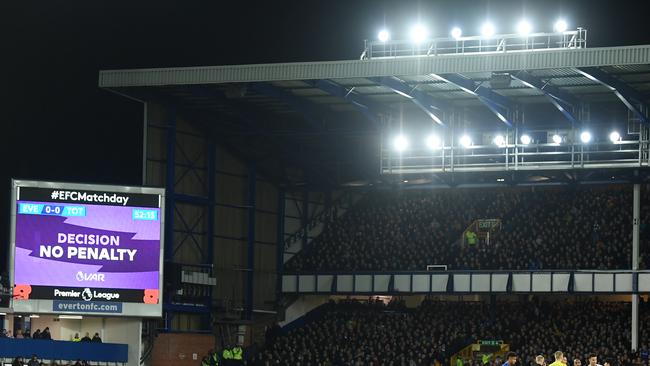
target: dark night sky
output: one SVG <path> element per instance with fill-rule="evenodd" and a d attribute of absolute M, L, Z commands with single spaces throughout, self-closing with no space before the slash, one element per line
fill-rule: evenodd
<path fill-rule="evenodd" d="M 176 4 L 157 1 L 2 1 L 0 5 L 0 146 L 0 199 L 0 248 L 8 236 L 9 190 L 11 177 L 21 178 L 139 185 L 141 165 L 141 105 L 97 89 L 97 74 L 99 69 L 356 59 L 360 53 L 364 38 L 373 38 L 385 23 L 397 39 L 416 19 L 428 25 L 433 35 L 444 36 L 453 25 L 460 25 L 466 35 L 478 34 L 478 26 L 488 18 L 496 24 L 498 33 L 512 33 L 517 21 L 523 14 L 534 23 L 535 31 L 551 31 L 554 20 L 562 14 L 572 27 L 583 26 L 589 30 L 589 46 L 612 46 L 650 43 L 646 13 L 641 7 L 644 1 L 551 0 L 535 1 L 409 1 L 366 0 L 292 1 L 180 1 Z"/>

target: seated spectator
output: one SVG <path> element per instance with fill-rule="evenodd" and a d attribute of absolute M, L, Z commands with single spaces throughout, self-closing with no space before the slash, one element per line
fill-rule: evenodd
<path fill-rule="evenodd" d="M 32 355 L 32 356 L 30 360 L 27 364 L 27 366 L 40 366 L 40 362 L 38 360 L 36 355 Z"/>
<path fill-rule="evenodd" d="M 98 333 L 95 333 L 94 336 L 93 336 L 91 341 L 97 343 L 102 343 L 102 341 Z"/>
<path fill-rule="evenodd" d="M 19 329 L 18 329 L 15 335 L 16 340 L 17 339 L 21 339 L 24 338 L 23 331 Z"/>
<path fill-rule="evenodd" d="M 630 318 L 629 303 L 586 300 L 567 302 L 560 300 L 543 301 L 535 297 L 531 300 L 512 302 L 498 302 L 492 310 L 489 304 L 480 302 L 446 302 L 426 301 L 416 308 L 393 309 L 373 303 L 364 303 L 353 300 L 345 300 L 335 304 L 324 305 L 322 316 L 280 336 L 266 346 L 260 361 L 264 364 L 301 365 L 330 363 L 334 365 L 400 364 L 429 365 L 433 363 L 449 364 L 449 357 L 468 345 L 480 339 L 504 340 L 518 356 L 522 365 L 536 364 L 536 355 L 552 356 L 558 347 L 562 347 L 565 355 L 577 359 L 586 359 L 591 352 L 616 358 L 609 365 L 636 366 L 630 353 L 629 326 Z M 639 324 L 650 324 L 650 312 L 643 310 Z M 465 366 L 481 364 L 481 360 L 466 360 Z M 640 339 L 650 331 L 650 326 L 643 326 Z M 503 360 L 492 360 L 496 366 L 501 366 Z"/>
<path fill-rule="evenodd" d="M 378 192 L 369 194 L 353 208 L 329 224 L 311 244 L 288 261 L 285 267 L 287 271 L 360 271 L 425 270 L 428 264 L 445 264 L 451 269 L 627 269 L 631 262 L 632 196 L 630 186 L 602 188 L 540 189 L 531 190 L 521 189 L 465 190 Z M 491 233 L 489 244 L 475 232 L 464 235 L 465 230 L 478 219 L 501 219 L 501 229 Z M 650 227 L 650 204 L 646 204 L 644 222 Z M 650 252 L 650 240 L 642 239 L 641 247 Z M 650 228 L 647 234 L 641 238 L 650 238 Z"/>
<path fill-rule="evenodd" d="M 29 329 L 25 329 L 27 330 L 23 331 L 23 338 L 31 338 L 30 330 Z"/>
<path fill-rule="evenodd" d="M 46 327 L 41 334 L 41 339 L 47 340 L 51 340 L 51 336 L 49 328 L 50 327 Z"/>
<path fill-rule="evenodd" d="M 32 334 L 32 338 L 35 339 L 41 339 L 41 333 L 40 329 L 38 329 Z"/>
<path fill-rule="evenodd" d="M 86 332 L 85 336 L 81 339 L 81 342 L 91 342 L 92 340 L 89 335 L 89 332 Z"/>
<path fill-rule="evenodd" d="M 23 366 L 24 364 L 22 358 L 23 357 L 16 357 L 12 362 L 12 366 Z"/>

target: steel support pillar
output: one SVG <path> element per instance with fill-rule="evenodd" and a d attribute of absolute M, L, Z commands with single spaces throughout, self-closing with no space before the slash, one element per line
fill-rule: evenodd
<path fill-rule="evenodd" d="M 276 221 L 277 225 L 276 230 L 276 271 L 277 275 L 276 282 L 276 299 L 279 300 L 282 293 L 282 278 L 284 259 L 285 242 L 284 241 L 285 213 L 285 191 L 281 187 L 278 191 L 277 214 Z"/>
<path fill-rule="evenodd" d="M 166 158 L 166 209 L 167 211 L 165 217 L 166 222 L 165 231 L 165 240 L 166 240 L 164 261 L 168 262 L 172 260 L 174 243 L 173 236 L 175 205 L 175 158 L 176 136 L 176 111 L 173 109 L 169 109 L 168 112 L 167 141 Z"/>
<path fill-rule="evenodd" d="M 207 218 L 208 222 L 207 233 L 208 236 L 207 241 L 208 246 L 207 251 L 208 256 L 205 262 L 210 265 L 214 264 L 214 254 L 215 256 L 214 247 L 215 223 L 215 219 L 216 189 L 215 185 L 216 177 L 216 146 L 213 139 L 210 138 L 207 143 L 208 147 L 207 176 L 208 174 L 207 181 L 208 207 Z"/>
<path fill-rule="evenodd" d="M 633 226 L 632 259 L 632 270 L 637 272 L 639 264 L 639 243 L 640 211 L 640 184 L 634 184 L 633 201 Z M 639 311 L 639 296 L 636 292 L 632 297 L 631 303 L 632 307 L 631 336 L 631 347 L 632 351 L 638 350 Z"/>
<path fill-rule="evenodd" d="M 176 131 L 177 117 L 175 107 L 168 109 L 167 137 L 166 164 L 166 200 L 165 231 L 164 264 L 171 263 L 173 259 L 174 239 L 175 194 L 175 160 L 176 138 Z M 170 311 L 166 311 L 165 322 L 165 329 L 171 329 L 171 321 L 174 314 Z"/>
<path fill-rule="evenodd" d="M 247 264 L 244 306 L 244 319 L 248 320 L 252 319 L 254 297 L 254 275 L 255 267 L 254 263 L 255 257 L 255 232 L 256 210 L 256 168 L 255 163 L 251 162 L 248 168 L 248 224 L 247 247 Z"/>
<path fill-rule="evenodd" d="M 213 138 L 209 138 L 207 142 L 208 151 L 207 152 L 208 157 L 207 162 L 207 192 L 208 196 L 207 217 L 207 258 L 205 259 L 205 263 L 211 265 L 210 276 L 214 276 L 215 250 L 214 246 L 215 228 L 216 182 L 216 145 Z M 208 308 L 212 308 L 213 286 L 209 286 L 207 295 L 208 299 Z M 210 313 L 208 313 L 203 316 L 205 317 L 204 324 L 211 324 L 210 319 Z"/>
<path fill-rule="evenodd" d="M 301 224 L 303 232 L 302 239 L 302 245 L 301 250 L 306 249 L 308 241 L 309 229 L 308 230 L 309 214 L 308 216 L 309 210 L 309 191 L 304 189 L 303 196 L 302 206 L 301 219 Z"/>

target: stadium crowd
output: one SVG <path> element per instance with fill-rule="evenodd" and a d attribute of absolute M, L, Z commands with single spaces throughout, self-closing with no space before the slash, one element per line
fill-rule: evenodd
<path fill-rule="evenodd" d="M 493 307 L 481 302 L 439 302 L 425 301 L 416 309 L 407 309 L 399 300 L 386 305 L 379 301 L 359 302 L 351 300 L 327 304 L 318 319 L 267 341 L 267 349 L 256 356 L 253 365 L 320 365 L 349 365 L 356 366 L 399 365 L 414 366 L 449 365 L 450 356 L 477 340 L 504 340 L 519 357 L 519 365 L 534 366 L 536 355 L 544 355 L 550 365 L 554 351 L 562 350 L 569 361 L 567 366 L 576 366 L 574 359 L 581 360 L 586 366 L 591 353 L 598 355 L 601 365 L 605 359 L 613 366 L 648 366 L 648 323 L 650 312 L 646 304 L 642 305 L 642 314 L 641 351 L 634 354 L 630 353 L 630 325 L 629 304 L 588 300 L 575 302 L 561 301 L 549 302 L 536 299 L 530 299 L 524 302 L 503 302 Z M 505 360 L 494 357 L 484 360 L 465 359 L 461 364 L 472 366 L 501 366 Z"/>
<path fill-rule="evenodd" d="M 291 259 L 285 267 L 287 271 L 370 270 L 426 270 L 426 266 L 432 264 L 445 264 L 450 269 L 620 269 L 630 268 L 632 231 L 632 191 L 629 186 L 609 188 L 538 189 L 418 191 L 384 192 L 373 193 L 354 208 L 339 218 L 328 223 L 322 233 L 305 249 Z M 482 242 L 469 247 L 462 239 L 464 230 L 478 219 L 497 219 L 502 221 L 501 229 L 492 234 L 489 244 Z M 647 252 L 649 247 L 650 209 L 648 202 L 642 202 L 642 252 Z"/>

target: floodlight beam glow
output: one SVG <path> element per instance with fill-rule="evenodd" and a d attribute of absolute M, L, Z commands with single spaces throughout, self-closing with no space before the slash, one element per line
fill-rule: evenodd
<path fill-rule="evenodd" d="M 557 32 L 564 32 L 567 30 L 568 26 L 567 22 L 565 20 L 561 19 L 560 19 L 556 21 L 554 25 L 554 30 Z"/>
<path fill-rule="evenodd" d="M 505 146 L 505 138 L 504 136 L 499 134 L 500 135 L 496 135 L 493 140 L 493 143 L 498 146 L 501 147 Z"/>
<path fill-rule="evenodd" d="M 411 40 L 416 43 L 420 43 L 424 41 L 426 39 L 427 35 L 427 31 L 425 27 L 421 24 L 416 24 L 411 28 L 410 33 Z"/>
<path fill-rule="evenodd" d="M 387 42 L 390 38 L 390 34 L 387 29 L 382 29 L 384 30 L 379 31 L 378 36 L 378 40 L 382 42 Z"/>
<path fill-rule="evenodd" d="M 532 30 L 532 25 L 526 20 L 521 20 L 517 25 L 517 33 L 523 36 L 527 36 Z"/>
<path fill-rule="evenodd" d="M 470 147 L 472 145 L 472 141 L 470 137 L 467 135 L 463 135 L 460 139 L 459 141 L 461 145 L 462 146 L 466 148 Z"/>
<path fill-rule="evenodd" d="M 431 135 L 426 138 L 426 145 L 428 148 L 433 150 L 438 149 L 442 146 L 442 142 L 440 138 L 436 135 Z"/>
<path fill-rule="evenodd" d="M 483 36 L 490 37 L 494 35 L 495 33 L 495 29 L 494 25 L 490 22 L 487 22 L 483 24 L 481 28 L 481 33 Z"/>
<path fill-rule="evenodd" d="M 459 39 L 462 35 L 462 29 L 459 27 L 455 27 L 453 28 L 452 29 L 450 35 L 455 39 Z"/>
<path fill-rule="evenodd" d="M 400 152 L 405 151 L 408 147 L 409 143 L 407 138 L 403 135 L 399 135 L 394 138 L 393 142 L 393 146 L 396 150 Z"/>

